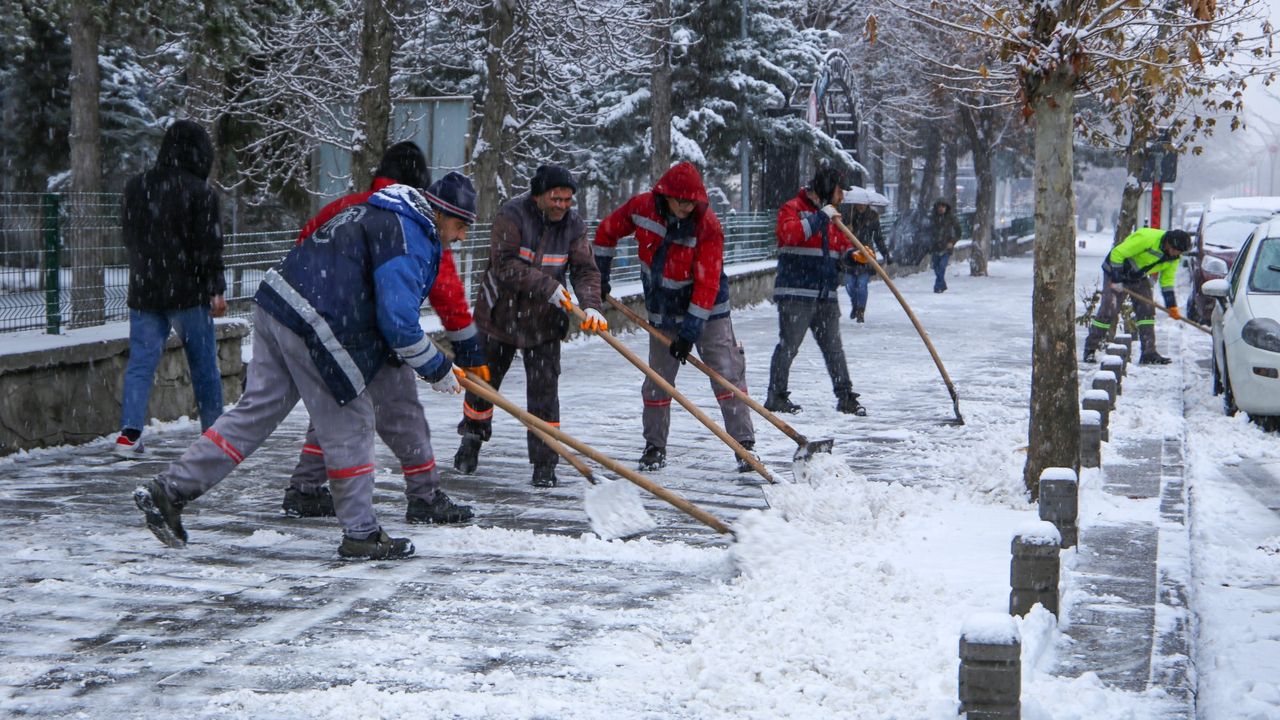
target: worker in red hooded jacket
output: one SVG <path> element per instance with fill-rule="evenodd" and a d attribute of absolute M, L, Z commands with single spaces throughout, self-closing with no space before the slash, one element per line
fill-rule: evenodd
<path fill-rule="evenodd" d="M 679 366 L 696 346 L 703 361 L 745 392 L 745 353 L 735 337 L 731 320 L 727 278 L 723 271 L 723 229 L 711 207 L 700 175 L 692 163 L 682 162 L 669 169 L 649 191 L 633 197 L 603 220 L 596 231 L 593 249 L 601 277 L 603 294 L 608 294 L 611 265 L 620 239 L 634 234 L 638 246 L 646 308 L 650 322 L 673 338 L 668 350 L 656 338 L 650 338 L 649 365 L 668 382 L 674 383 Z M 644 437 L 646 444 L 638 466 L 643 470 L 654 470 L 665 466 L 671 397 L 653 381 L 647 378 L 642 387 Z M 754 431 L 747 406 L 733 394 L 711 383 L 720 405 L 727 433 L 749 450 L 754 446 Z M 738 472 L 750 472 L 751 466 L 738 457 Z"/>

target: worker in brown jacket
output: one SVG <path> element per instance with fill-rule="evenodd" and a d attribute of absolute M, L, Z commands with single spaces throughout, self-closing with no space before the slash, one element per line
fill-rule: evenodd
<path fill-rule="evenodd" d="M 559 426 L 558 378 L 560 374 L 560 343 L 568 334 L 572 301 L 565 284 L 569 280 L 588 319 L 579 326 L 588 333 L 608 330 L 601 309 L 600 277 L 582 219 L 571 206 L 577 186 L 569 170 L 557 165 L 540 165 L 532 179 L 529 192 L 513 198 L 500 208 L 492 224 L 489 264 L 482 278 L 475 306 L 475 317 L 494 388 L 500 387 L 518 349 L 522 356 L 526 374 L 528 412 L 555 426 Z M 454 459 L 455 469 L 467 475 L 476 471 L 481 444 L 491 437 L 493 405 L 469 391 L 464 400 L 464 416 L 458 427 L 462 440 Z M 555 468 L 560 457 L 530 431 L 527 438 L 529 459 L 533 467 L 532 484 L 536 487 L 554 487 L 557 483 Z"/>

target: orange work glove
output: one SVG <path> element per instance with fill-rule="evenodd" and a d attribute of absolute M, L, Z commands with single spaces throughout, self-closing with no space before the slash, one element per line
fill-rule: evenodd
<path fill-rule="evenodd" d="M 1177 306 L 1167 308 L 1169 316 L 1175 320 L 1181 320 L 1182 316 Z"/>
<path fill-rule="evenodd" d="M 491 377 L 489 369 L 486 365 L 481 365 L 477 366 L 468 366 L 463 368 L 468 374 L 473 375 L 488 383 Z"/>
<path fill-rule="evenodd" d="M 556 289 L 548 299 L 548 301 L 551 305 L 560 307 L 568 313 L 572 313 L 573 307 L 572 299 L 568 290 L 564 286 L 557 284 Z"/>
<path fill-rule="evenodd" d="M 585 318 L 579 327 L 584 331 L 594 333 L 603 332 L 608 330 L 608 325 L 607 321 L 599 311 L 593 308 L 587 308 L 585 311 Z"/>

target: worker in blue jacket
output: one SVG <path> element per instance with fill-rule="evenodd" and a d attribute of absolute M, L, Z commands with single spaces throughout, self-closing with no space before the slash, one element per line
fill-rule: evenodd
<path fill-rule="evenodd" d="M 153 534 L 170 547 L 183 547 L 188 537 L 180 519 L 183 507 L 213 487 L 259 447 L 301 399 L 306 406 L 322 447 L 336 513 L 345 533 L 338 555 L 348 558 L 379 559 L 406 557 L 415 551 L 411 540 L 391 537 L 379 526 L 372 508 L 374 411 L 365 387 L 393 352 L 439 392 L 460 393 L 451 362 L 421 329 L 419 309 L 435 281 L 443 247 L 432 219 L 434 211 L 417 188 L 396 184 L 378 191 L 364 204 L 346 208 L 292 250 L 264 278 L 255 297 L 253 354 L 243 397 L 174 462 L 148 485 L 136 489 L 134 498 Z"/>

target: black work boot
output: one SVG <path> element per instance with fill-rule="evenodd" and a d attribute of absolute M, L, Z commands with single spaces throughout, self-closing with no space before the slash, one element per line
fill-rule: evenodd
<path fill-rule="evenodd" d="M 1083 353 L 1082 360 L 1085 363 L 1092 363 L 1096 361 L 1096 348 L 1090 348 L 1086 346 Z"/>
<path fill-rule="evenodd" d="M 737 473 L 749 473 L 754 471 L 752 465 L 744 458 L 735 453 L 735 457 L 737 465 Z M 754 453 L 754 441 L 747 441 L 740 443 L 758 463 L 760 457 Z"/>
<path fill-rule="evenodd" d="M 858 401 L 859 394 L 854 392 L 850 392 L 839 397 L 837 403 L 836 408 L 840 413 L 851 414 L 857 416 L 866 416 L 866 410 Z"/>
<path fill-rule="evenodd" d="M 790 401 L 788 392 L 777 393 L 770 392 L 764 405 L 765 409 L 775 413 L 792 414 L 796 414 L 802 411 L 802 407 Z"/>
<path fill-rule="evenodd" d="M 478 465 L 478 457 L 482 443 L 481 437 L 474 434 L 468 433 L 462 435 L 462 440 L 453 460 L 455 470 L 466 475 L 474 474 Z"/>
<path fill-rule="evenodd" d="M 857 323 L 865 323 L 865 309 L 859 309 L 855 311 L 855 318 L 854 318 Z"/>
<path fill-rule="evenodd" d="M 555 473 L 555 464 L 535 464 L 534 466 L 531 483 L 534 487 L 543 488 L 549 488 L 557 486 L 558 479 Z"/>
<path fill-rule="evenodd" d="M 665 467 L 665 460 L 666 456 L 665 449 L 652 444 L 647 444 L 639 461 L 639 469 L 643 471 L 648 471 L 657 470 Z"/>
<path fill-rule="evenodd" d="M 187 543 L 188 536 L 181 522 L 181 513 L 185 504 L 170 501 L 163 489 L 155 479 L 147 484 L 136 488 L 133 494 L 134 503 L 144 514 L 146 525 L 156 538 L 166 545 L 173 548 L 183 548 Z"/>
<path fill-rule="evenodd" d="M 471 506 L 459 505 L 453 502 L 444 492 L 437 490 L 431 501 L 427 501 L 420 498 L 410 498 L 408 504 L 405 518 L 407 522 L 414 524 L 447 524 L 467 522 L 473 518 L 474 514 Z"/>
<path fill-rule="evenodd" d="M 380 528 L 366 539 L 356 539 L 345 535 L 338 551 L 340 557 L 348 559 L 362 559 L 377 560 L 405 558 L 414 554 L 415 549 L 411 540 L 407 538 L 392 538 Z"/>
<path fill-rule="evenodd" d="M 296 488 L 290 487 L 286 491 L 282 504 L 283 513 L 288 517 L 300 518 L 307 517 L 332 517 L 336 515 L 332 496 L 328 487 L 321 487 L 313 493 L 305 492 Z"/>
<path fill-rule="evenodd" d="M 1171 362 L 1170 358 L 1160 355 L 1156 349 L 1155 332 L 1154 326 L 1150 325 L 1144 325 L 1139 327 L 1138 332 L 1140 343 L 1142 350 L 1139 360 L 1139 364 L 1144 365 L 1165 365 Z"/>

